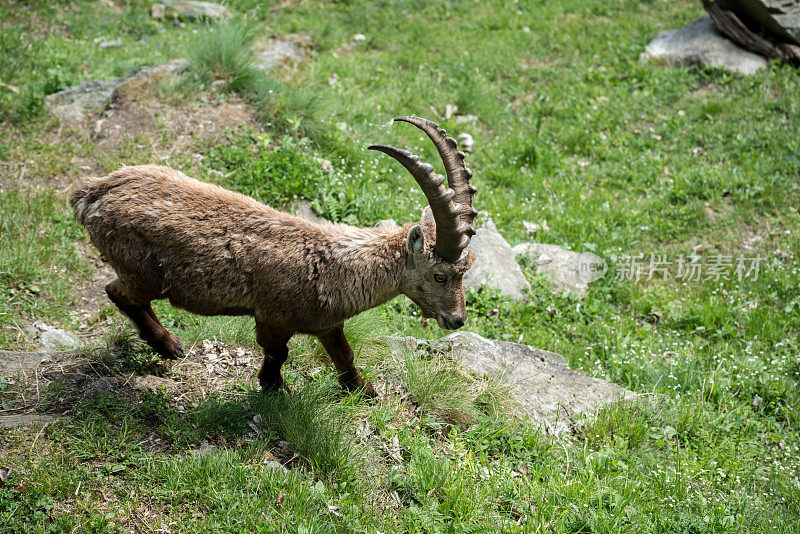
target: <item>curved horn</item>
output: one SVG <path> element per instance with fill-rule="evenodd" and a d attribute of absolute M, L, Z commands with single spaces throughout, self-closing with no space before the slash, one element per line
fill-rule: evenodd
<path fill-rule="evenodd" d="M 424 131 L 435 145 L 446 170 L 448 184 L 455 192 L 454 202 L 461 205 L 460 217 L 462 222 L 469 226 L 468 236 L 476 234 L 472 224 L 477 213 L 473 206 L 473 198 L 476 191 L 475 186 L 471 183 L 472 171 L 465 166 L 465 154 L 457 149 L 457 144 L 456 140 L 448 136 L 445 130 L 435 123 L 427 119 L 415 116 L 404 116 L 393 119 L 410 123 Z"/>
<path fill-rule="evenodd" d="M 455 195 L 455 191 L 444 186 L 444 176 L 437 174 L 433 171 L 433 166 L 420 160 L 419 156 L 412 154 L 408 151 L 385 145 L 371 145 L 368 149 L 382 152 L 394 158 L 404 166 L 419 184 L 429 203 L 436 225 L 436 249 L 441 256 L 450 261 L 455 262 L 460 259 L 462 252 L 469 242 L 469 237 L 465 236 L 465 240 L 454 241 L 453 236 L 458 233 L 460 220 L 458 208 L 453 200 Z"/>
<path fill-rule="evenodd" d="M 414 116 L 405 116 L 394 119 L 413 124 L 424 131 L 435 145 L 444 164 L 450 189 L 444 189 L 442 176 L 434 173 L 431 165 L 420 161 L 419 157 L 407 151 L 384 145 L 375 145 L 367 148 L 381 151 L 398 160 L 414 177 L 427 197 L 436 225 L 436 248 L 439 255 L 451 262 L 457 262 L 468 245 L 475 230 L 472 224 L 477 212 L 473 207 L 473 199 L 476 189 L 470 182 L 472 172 L 464 165 L 465 154 L 457 150 L 457 142 L 435 123 L 426 119 Z"/>

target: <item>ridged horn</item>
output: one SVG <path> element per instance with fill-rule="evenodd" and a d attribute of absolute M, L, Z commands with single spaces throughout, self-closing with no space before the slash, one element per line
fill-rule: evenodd
<path fill-rule="evenodd" d="M 476 189 L 470 182 L 472 173 L 464 164 L 465 155 L 457 149 L 457 142 L 435 123 L 426 119 L 414 116 L 405 116 L 394 119 L 412 124 L 425 132 L 435 145 L 446 169 L 448 189 L 443 185 L 444 177 L 435 173 L 432 165 L 422 162 L 419 157 L 407 151 L 384 145 L 372 145 L 368 149 L 381 151 L 399 161 L 416 180 L 428 200 L 436 225 L 436 252 L 450 262 L 458 262 L 475 232 L 473 222 L 477 212 L 473 207 L 473 199 Z"/>

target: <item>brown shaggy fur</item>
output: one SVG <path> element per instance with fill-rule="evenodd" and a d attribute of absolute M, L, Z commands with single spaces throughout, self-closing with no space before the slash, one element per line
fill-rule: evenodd
<path fill-rule="evenodd" d="M 285 387 L 279 371 L 288 354 L 287 342 L 296 332 L 317 335 L 335 364 L 344 387 L 374 395 L 374 389 L 360 377 L 353 364 L 353 353 L 341 331 L 345 320 L 403 293 L 421 307 L 424 316 L 435 318 L 443 328 L 459 328 L 467 319 L 461 278 L 475 258 L 470 251 L 457 263 L 446 262 L 435 253 L 435 226 L 429 218 L 394 229 L 353 227 L 345 225 L 322 226 L 271 208 L 247 196 L 193 179 L 169 167 L 145 165 L 122 168 L 103 178 L 89 180 L 70 199 L 77 218 L 87 229 L 92 240 L 119 276 L 105 287 L 110 299 L 135 323 L 142 337 L 161 355 L 173 359 L 183 353 L 178 339 L 161 325 L 151 308 L 151 300 L 168 299 L 172 305 L 203 315 L 254 315 L 258 341 L 266 355 L 258 380 L 265 389 Z"/>

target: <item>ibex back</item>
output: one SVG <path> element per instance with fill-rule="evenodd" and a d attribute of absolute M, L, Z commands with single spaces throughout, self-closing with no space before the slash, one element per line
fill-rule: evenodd
<path fill-rule="evenodd" d="M 150 306 L 153 299 L 168 299 L 172 305 L 203 315 L 251 315 L 255 318 L 257 339 L 266 354 L 258 378 L 265 391 L 285 387 L 279 370 L 288 356 L 287 342 L 296 333 L 317 335 L 338 370 L 341 384 L 349 390 L 360 389 L 372 396 L 375 390 L 361 378 L 353 363 L 353 353 L 343 334 L 343 321 L 403 293 L 420 307 L 424 317 L 435 318 L 443 329 L 461 328 L 467 316 L 461 277 L 475 259 L 467 247 L 474 230 L 473 185 L 455 141 L 433 122 L 414 116 L 396 119 L 418 126 L 431 138 L 443 160 L 450 188 L 445 188 L 443 177 L 433 172 L 433 167 L 408 152 L 388 146 L 370 146 L 397 159 L 418 182 L 429 202 L 421 221 L 396 228 L 359 228 L 338 224 L 322 226 L 266 206 L 249 197 L 192 179 L 171 168 L 150 165 L 125 167 L 102 178 L 90 180 L 70 198 L 77 218 L 87 229 L 94 245 L 101 251 L 119 277 L 105 286 L 110 300 L 135 323 L 142 338 L 164 358 L 177 358 L 183 353 L 178 338 L 163 327 Z"/>

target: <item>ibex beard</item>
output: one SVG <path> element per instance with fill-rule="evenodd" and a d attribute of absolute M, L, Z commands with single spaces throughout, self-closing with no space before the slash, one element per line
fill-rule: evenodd
<path fill-rule="evenodd" d="M 266 354 L 258 378 L 265 391 L 285 388 L 280 370 L 288 355 L 288 340 L 296 333 L 316 335 L 333 361 L 343 387 L 375 396 L 373 386 L 362 379 L 354 365 L 354 354 L 342 331 L 345 320 L 404 293 L 421 308 L 423 317 L 434 318 L 443 329 L 456 329 L 464 325 L 467 317 L 462 278 L 475 259 L 467 246 L 474 231 L 473 184 L 455 141 L 434 122 L 412 116 L 395 119 L 416 125 L 431 138 L 444 163 L 449 188 L 444 185 L 444 177 L 433 172 L 433 167 L 408 152 L 388 146 L 370 146 L 397 159 L 416 179 L 429 201 L 420 221 L 395 228 L 358 228 L 340 224 L 322 225 L 271 208 L 249 197 L 189 177 L 171 168 L 152 165 L 124 167 L 102 178 L 88 180 L 70 199 L 77 218 L 87 229 L 91 239 L 119 276 L 105 287 L 110 300 L 135 324 L 143 340 L 164 358 L 175 359 L 183 354 L 179 340 L 159 322 L 150 302 L 166 298 L 174 306 L 202 315 L 252 315 L 255 319 L 257 341 Z"/>

